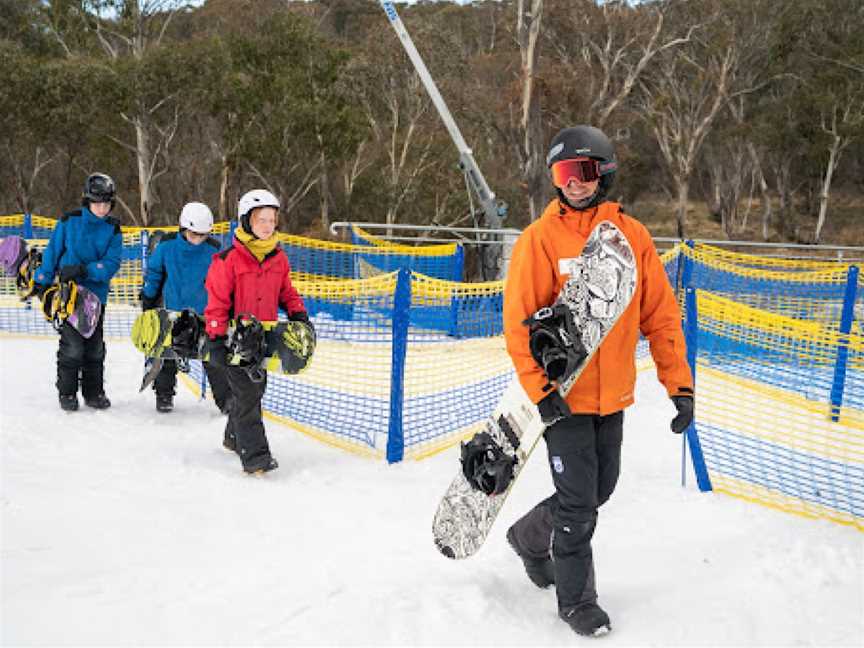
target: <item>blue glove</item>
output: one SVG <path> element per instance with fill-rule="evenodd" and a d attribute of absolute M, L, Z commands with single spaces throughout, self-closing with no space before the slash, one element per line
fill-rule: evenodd
<path fill-rule="evenodd" d="M 693 420 L 694 414 L 694 397 L 691 390 L 685 388 L 680 390 L 682 392 L 690 391 L 690 394 L 683 393 L 670 397 L 678 413 L 671 422 L 670 426 L 672 431 L 677 434 L 681 433 L 689 427 Z"/>

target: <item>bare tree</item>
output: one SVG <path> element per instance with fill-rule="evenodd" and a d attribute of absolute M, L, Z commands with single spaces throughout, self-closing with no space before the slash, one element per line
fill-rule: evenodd
<path fill-rule="evenodd" d="M 718 50 L 715 43 L 709 43 L 691 38 L 686 47 L 673 53 L 668 51 L 656 57 L 651 76 L 643 76 L 640 82 L 640 106 L 643 117 L 652 131 L 673 182 L 676 206 L 677 235 L 683 239 L 686 229 L 686 217 L 690 180 L 702 146 L 716 117 L 730 96 L 730 84 L 740 55 L 733 39 L 729 39 L 723 49 Z"/>
<path fill-rule="evenodd" d="M 386 188 L 385 223 L 390 224 L 396 223 L 404 201 L 415 191 L 422 176 L 435 162 L 431 155 L 434 136 L 424 128 L 432 105 L 419 77 L 409 65 L 399 64 L 383 67 L 378 63 L 365 66 L 362 81 L 358 83 L 357 89 L 368 123 L 374 148 L 383 153 L 385 159 L 380 171 Z M 356 157 L 354 170 L 358 171 L 365 165 Z M 393 47 L 388 40 L 386 47 Z"/>
<path fill-rule="evenodd" d="M 852 142 L 858 134 L 857 128 L 864 123 L 864 85 L 859 90 L 860 96 L 850 96 L 845 98 L 842 103 L 836 103 L 832 106 L 828 115 L 823 114 L 821 120 L 821 129 L 828 137 L 828 156 L 819 194 L 819 210 L 814 235 L 814 243 L 819 244 L 827 215 L 831 184 L 842 153 Z"/>
<path fill-rule="evenodd" d="M 518 0 L 516 33 L 521 55 L 521 76 L 522 86 L 519 131 L 521 135 L 521 142 L 518 148 L 523 179 L 527 187 L 529 216 L 532 221 L 539 216 L 546 202 L 546 187 L 542 137 L 543 133 L 540 117 L 539 103 L 534 93 L 538 41 L 543 11 L 543 0 Z"/>
<path fill-rule="evenodd" d="M 142 92 L 133 94 L 128 109 L 120 112 L 122 119 L 133 128 L 134 143 L 109 135 L 117 144 L 135 155 L 138 175 L 139 203 L 138 221 L 145 227 L 151 222 L 153 206 L 156 200 L 154 193 L 154 182 L 169 169 L 168 155 L 179 125 L 181 106 L 177 100 L 180 90 L 169 86 L 161 93 Z M 180 0 L 125 0 L 116 7 L 120 18 L 115 20 L 104 16 L 104 11 L 115 3 L 96 2 L 98 18 L 94 23 L 96 36 L 105 54 L 115 63 L 130 55 L 136 65 L 142 65 L 148 52 L 160 46 L 171 20 L 183 4 Z"/>
<path fill-rule="evenodd" d="M 584 119 L 589 123 L 602 129 L 613 113 L 625 104 L 648 66 L 659 54 L 671 50 L 688 42 L 696 26 L 683 27 L 680 34 L 666 27 L 666 13 L 674 3 L 659 3 L 635 7 L 623 2 L 610 2 L 596 3 L 592 0 L 580 0 L 576 9 L 571 6 L 573 2 L 566 3 L 568 9 L 555 17 L 559 25 L 548 40 L 561 69 L 566 69 L 583 94 L 589 98 Z M 571 38 L 561 37 L 571 33 Z"/>

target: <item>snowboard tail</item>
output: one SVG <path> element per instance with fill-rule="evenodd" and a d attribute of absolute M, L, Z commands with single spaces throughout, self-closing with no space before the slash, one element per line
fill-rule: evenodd
<path fill-rule="evenodd" d="M 477 480 L 469 481 L 462 466 L 443 497 L 433 520 L 433 537 L 438 550 L 450 559 L 463 559 L 476 553 L 484 542 L 509 493 L 545 429 L 536 405 L 528 397 L 515 376 L 478 434 L 488 434 L 499 448 L 513 463 L 512 477 L 503 492 L 490 495 L 478 489 Z M 636 289 L 637 269 L 632 247 L 619 228 L 609 221 L 601 221 L 591 232 L 580 256 L 567 261 L 566 273 L 570 275 L 551 308 L 566 305 L 585 353 L 582 360 L 571 374 L 554 383 L 554 387 L 565 397 L 621 315 L 630 304 Z"/>

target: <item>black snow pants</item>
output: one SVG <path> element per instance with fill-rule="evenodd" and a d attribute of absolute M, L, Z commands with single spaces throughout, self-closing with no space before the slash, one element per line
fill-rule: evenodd
<path fill-rule="evenodd" d="M 228 382 L 234 399 L 225 430 L 225 440 L 233 439 L 236 443 L 236 450 L 244 466 L 258 457 L 270 455 L 270 451 L 264 428 L 262 410 L 262 402 L 267 382 L 266 371 L 262 382 L 254 382 L 243 367 L 229 366 L 226 370 Z"/>
<path fill-rule="evenodd" d="M 104 362 L 106 355 L 106 349 L 103 337 L 105 308 L 102 304 L 100 317 L 91 338 L 85 338 L 67 322 L 60 329 L 60 338 L 57 356 L 57 388 L 60 396 L 77 394 L 80 381 L 82 395 L 86 400 L 104 394 Z"/>
<path fill-rule="evenodd" d="M 230 388 L 225 369 L 216 365 L 205 362 L 203 364 L 213 395 L 215 403 L 219 409 L 223 409 L 230 395 Z M 164 360 L 163 365 L 153 384 L 153 388 L 158 396 L 167 397 L 172 397 L 176 394 L 177 373 L 178 369 L 176 360 Z"/>
<path fill-rule="evenodd" d="M 541 502 L 511 527 L 519 550 L 531 557 L 541 559 L 552 554 L 559 610 L 589 602 L 597 599 L 591 543 L 597 520 L 597 509 L 608 500 L 615 488 L 619 476 L 623 425 L 623 410 L 606 416 L 575 414 L 548 427 L 544 435 L 547 445 L 549 462 L 556 493 Z"/>

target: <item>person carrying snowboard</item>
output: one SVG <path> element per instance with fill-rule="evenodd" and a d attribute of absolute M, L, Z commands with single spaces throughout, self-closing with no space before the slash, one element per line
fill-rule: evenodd
<path fill-rule="evenodd" d="M 262 400 L 266 389 L 267 375 L 255 376 L 248 364 L 229 364 L 228 332 L 233 319 L 238 327 L 240 318 L 252 316 L 261 322 L 276 322 L 279 307 L 287 313 L 288 319 L 310 323 L 302 298 L 291 283 L 289 260 L 279 245 L 276 230 L 280 203 L 270 191 L 258 189 L 245 193 L 238 202 L 238 227 L 231 247 L 215 255 L 206 280 L 208 300 L 205 310 L 205 329 L 209 337 L 209 356 L 212 363 L 227 367 L 227 377 L 234 400 L 224 432 L 223 446 L 239 454 L 244 472 L 250 473 L 265 472 L 278 468 L 278 464 L 271 454 L 262 419 Z M 238 335 L 239 327 L 232 337 L 231 357 L 255 356 L 255 348 L 240 348 L 250 336 Z"/>
<path fill-rule="evenodd" d="M 164 302 L 164 308 L 170 311 L 182 311 L 189 308 L 202 316 L 207 302 L 205 282 L 215 250 L 219 251 L 220 243 L 209 235 L 213 226 L 213 215 L 208 206 L 199 202 L 190 202 L 182 208 L 179 220 L 179 232 L 165 235 L 161 238 L 148 262 L 144 285 L 141 294 L 142 309 L 146 311 L 160 306 L 160 300 Z M 176 385 L 177 360 L 165 359 L 153 385 L 156 396 L 156 410 L 165 413 L 172 411 Z M 230 390 L 224 368 L 205 361 L 203 365 L 212 390 L 215 403 L 221 412 L 227 414 L 231 406 Z"/>
<path fill-rule="evenodd" d="M 67 321 L 59 328 L 60 338 L 57 359 L 57 386 L 61 408 L 66 411 L 76 411 L 79 407 L 78 393 L 79 383 L 86 406 L 97 409 L 107 409 L 111 404 L 104 391 L 104 363 L 106 352 L 103 336 L 105 306 L 108 296 L 110 279 L 119 271 L 122 258 L 122 236 L 119 221 L 109 215 L 115 204 L 115 184 L 110 176 L 95 172 L 87 177 L 83 191 L 81 208 L 65 213 L 57 223 L 42 257 L 42 264 L 34 273 L 34 293 L 42 299 L 57 275 L 61 282 L 73 281 L 94 293 L 101 302 L 99 318 L 93 334 L 88 338 L 84 337 Z"/>
<path fill-rule="evenodd" d="M 606 199 L 618 167 L 613 146 L 602 130 L 582 125 L 562 130 L 552 139 L 546 161 L 558 197 L 549 203 L 540 218 L 526 228 L 514 246 L 504 292 L 504 330 L 507 349 L 526 394 L 536 403 L 546 428 L 544 433 L 555 493 L 538 504 L 508 529 L 507 540 L 520 558 L 531 581 L 541 589 L 555 584 L 559 616 L 578 634 L 592 636 L 611 631 L 610 617 L 598 604 L 591 544 L 597 520 L 597 509 L 610 498 L 619 477 L 624 409 L 634 402 L 635 351 L 640 332 L 648 339 L 658 376 L 677 409 L 671 431 L 681 433 L 692 422 L 694 402 L 693 383 L 687 360 L 680 310 L 647 228 L 623 212 L 620 205 Z M 633 299 L 604 339 L 565 398 L 552 387 L 532 349 L 529 328 L 523 323 L 540 308 L 552 305 L 567 279 L 568 260 L 578 257 L 592 229 L 603 220 L 611 221 L 628 238 L 637 262 L 637 285 Z"/>

